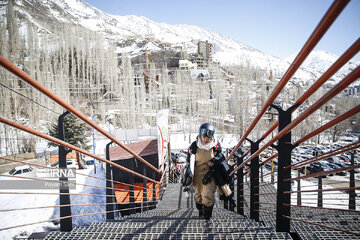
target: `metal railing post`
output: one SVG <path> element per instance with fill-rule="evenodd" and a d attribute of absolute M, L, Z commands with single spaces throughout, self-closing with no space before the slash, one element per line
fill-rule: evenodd
<path fill-rule="evenodd" d="M 224 201 L 223 199 L 223 205 L 224 209 L 230 210 L 229 209 L 229 200 L 225 199 Z"/>
<path fill-rule="evenodd" d="M 60 176 L 59 179 L 61 182 L 59 189 L 59 190 L 61 194 L 59 198 L 60 198 L 60 205 L 69 205 L 71 204 L 70 199 L 68 183 L 68 178 L 66 177 Z M 58 117 L 58 136 L 60 140 L 64 141 L 65 137 L 64 128 L 64 123 L 63 123 L 65 116 L 71 112 L 67 111 L 66 111 Z M 68 150 L 63 147 L 64 146 L 59 145 L 59 168 L 67 168 L 67 166 L 66 155 L 72 150 Z M 61 219 L 60 220 L 60 231 L 68 232 L 72 231 L 73 228 L 72 223 L 72 217 Z M 67 217 L 72 215 L 71 210 L 71 206 L 62 206 L 64 207 L 60 207 L 60 217 Z M 66 193 L 66 196 L 65 194 L 61 193 Z"/>
<path fill-rule="evenodd" d="M 250 218 L 253 219 L 258 222 L 259 220 L 259 155 L 258 155 L 252 159 L 250 165 L 251 172 L 250 177 Z M 258 141 L 254 142 L 249 139 L 246 139 L 250 142 L 251 146 L 251 154 L 253 154 L 259 150 L 259 143 L 264 139 L 259 139 Z"/>
<path fill-rule="evenodd" d="M 111 165 L 106 163 L 106 187 L 106 204 L 107 202 L 106 209 L 106 220 L 113 220 L 114 218 L 114 201 L 113 203 L 114 197 L 113 198 L 114 194 L 115 196 L 113 188 L 112 175 L 112 169 Z M 106 159 L 110 161 L 110 155 L 109 148 L 113 141 L 110 141 L 106 146 Z"/>
<path fill-rule="evenodd" d="M 322 176 L 318 176 L 318 201 L 317 206 L 319 207 L 323 207 L 323 194 L 321 190 L 323 189 L 322 186 Z"/>
<path fill-rule="evenodd" d="M 349 188 L 353 190 L 349 190 L 349 209 L 352 210 L 356 210 L 356 206 L 355 199 L 356 196 L 355 191 L 355 172 L 354 169 L 350 170 L 350 177 Z M 354 166 L 355 151 L 354 149 L 351 153 L 351 166 Z"/>
<path fill-rule="evenodd" d="M 241 168 L 237 171 L 236 175 L 237 173 L 237 213 L 241 215 L 244 215 L 244 181 L 243 168 Z M 237 160 L 237 165 L 240 165 L 243 161 L 243 157 L 238 157 L 236 153 L 234 156 L 236 156 Z"/>
<path fill-rule="evenodd" d="M 146 211 L 148 210 L 147 203 L 147 183 L 146 179 L 143 178 L 143 198 L 142 211 Z M 146 176 L 146 166 L 147 165 L 143 164 L 143 175 Z"/>
<path fill-rule="evenodd" d="M 129 208 L 130 206 L 129 214 L 135 214 L 135 212 L 136 212 L 134 208 L 135 206 L 134 187 L 134 175 L 132 174 L 130 174 L 130 179 L 129 196 Z M 129 160 L 129 166 L 132 171 L 134 170 L 134 168 L 133 164 L 134 158 L 133 158 Z"/>
<path fill-rule="evenodd" d="M 229 209 L 230 211 L 234 211 L 235 206 L 233 202 L 234 201 L 229 201 Z M 233 193 L 234 191 L 234 181 L 231 185 L 230 183 L 230 188 Z"/>
<path fill-rule="evenodd" d="M 153 194 L 152 199 L 153 201 L 151 209 L 154 209 L 156 206 L 156 184 L 157 183 L 153 182 Z M 152 176 L 155 181 L 155 176 L 156 176 L 155 172 L 153 170 Z"/>
<path fill-rule="evenodd" d="M 291 168 L 284 168 L 291 165 L 291 152 L 294 147 L 291 143 L 291 130 L 278 140 L 278 145 L 276 146 L 272 145 L 278 150 L 278 173 L 277 190 L 276 225 L 276 232 L 290 232 L 290 219 L 283 216 L 290 217 L 291 207 L 290 208 L 291 200 L 291 194 L 285 192 L 291 192 L 291 181 L 283 181 L 291 178 Z M 291 123 L 291 114 L 293 109 L 297 107 L 297 103 L 285 111 L 278 106 L 272 104 L 271 107 L 275 108 L 279 113 L 279 127 L 278 125 L 279 132 Z"/>
<path fill-rule="evenodd" d="M 297 195 L 297 205 L 300 206 L 301 206 L 301 180 L 299 180 L 301 179 L 297 180 L 297 192 L 298 190 Z M 300 170 L 301 169 L 298 169 L 298 177 L 299 179 L 301 175 Z"/>

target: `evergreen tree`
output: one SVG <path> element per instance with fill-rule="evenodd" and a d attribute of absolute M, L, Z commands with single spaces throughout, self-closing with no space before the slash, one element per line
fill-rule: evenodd
<path fill-rule="evenodd" d="M 85 123 L 80 120 L 75 116 L 71 114 L 68 114 L 64 119 L 64 127 L 65 141 L 68 143 L 83 149 L 88 150 L 90 149 L 90 146 L 86 143 L 88 143 L 88 138 L 90 135 L 90 129 Z M 49 130 L 49 135 L 56 138 L 59 138 L 58 133 L 58 123 L 54 124 L 52 124 L 51 128 Z M 50 146 L 57 146 L 57 144 L 51 142 L 47 144 Z"/>

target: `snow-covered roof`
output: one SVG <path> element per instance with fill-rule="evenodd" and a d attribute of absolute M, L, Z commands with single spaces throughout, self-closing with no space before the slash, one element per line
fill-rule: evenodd
<path fill-rule="evenodd" d="M 210 74 L 208 70 L 204 69 L 193 69 L 195 70 L 191 70 L 191 78 L 194 79 L 201 78 L 206 79 L 210 79 Z"/>
<path fill-rule="evenodd" d="M 151 139 L 149 140 L 140 141 L 138 142 L 129 144 L 125 144 L 125 146 L 138 155 L 142 157 L 145 156 L 156 154 L 158 153 L 157 140 L 158 139 Z M 110 147 L 110 159 L 111 161 L 128 159 L 134 157 L 134 156 L 121 147 L 120 146 Z"/>

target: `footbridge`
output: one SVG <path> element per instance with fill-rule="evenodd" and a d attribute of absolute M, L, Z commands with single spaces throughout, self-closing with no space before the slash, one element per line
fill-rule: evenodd
<path fill-rule="evenodd" d="M 46 223 L 59 223 L 58 227 L 42 233 L 34 233 L 28 239 L 236 239 L 360 239 L 360 218 L 358 190 L 359 175 L 356 173 L 360 167 L 357 157 L 360 140 L 337 146 L 332 149 L 298 161 L 292 161 L 293 153 L 307 141 L 321 133 L 330 129 L 360 112 L 360 104 L 348 109 L 344 106 L 343 112 L 323 124 L 318 124 L 314 130 L 301 138 L 294 140 L 291 136 L 293 129 L 346 89 L 351 84 L 360 78 L 360 66 L 357 66 L 340 81 L 316 100 L 309 101 L 310 97 L 322 86 L 360 50 L 360 39 L 355 39 L 354 43 L 295 101 L 286 103 L 289 108 L 284 110 L 282 106 L 274 104 L 279 94 L 343 10 L 349 1 L 335 0 L 312 33 L 294 60 L 245 131 L 239 138 L 238 144 L 232 148 L 227 157 L 228 163 L 232 165 L 236 181 L 231 187 L 236 197 L 236 206 L 227 201 L 216 200 L 213 216 L 210 220 L 198 219 L 198 214 L 193 201 L 193 192 L 184 193 L 170 158 L 162 164 L 158 165 L 143 157 L 96 124 L 81 112 L 42 84 L 5 58 L 0 55 L 0 65 L 17 77 L 19 81 L 32 87 L 55 103 L 63 107 L 64 113 L 59 116 L 59 137 L 55 138 L 23 124 L 0 116 L 0 123 L 59 145 L 59 168 L 67 168 L 66 154 L 71 150 L 88 156 L 104 163 L 106 176 L 100 176 L 78 172 L 84 178 L 97 180 L 98 185 L 77 182 L 74 184 L 93 189 L 93 192 L 75 192 L 68 187 L 70 180 L 63 175 L 57 182 L 67 183 L 56 192 L 1 190 L 0 194 L 4 200 L 6 196 L 45 195 L 55 195 L 59 197 L 59 204 L 53 205 L 45 203 L 41 206 L 23 206 L 0 209 L 0 214 L 25 212 L 22 216 L 26 216 L 26 211 L 45 209 L 59 209 L 59 216 L 42 219 L 40 215 L 34 221 L 18 224 L 11 223 L 0 228 L 0 232 L 21 229 Z M 65 141 L 63 131 L 63 119 L 70 113 L 107 138 L 106 157 L 98 156 Z M 259 139 L 250 139 L 255 127 L 264 116 L 270 107 L 278 119 Z M 350 159 L 342 159 L 343 163 L 336 167 L 313 172 L 306 171 L 327 159 L 347 153 Z M 109 149 L 111 144 L 116 145 L 131 155 L 127 165 L 120 164 L 113 160 Z M 94 221 L 86 226 L 79 226 L 72 223 L 77 217 L 103 215 L 106 220 L 102 222 Z M 56 167 L 28 162 L 8 157 L 0 157 L 2 160 L 45 169 L 56 169 Z M 2 177 L 43 181 L 55 181 L 41 178 L 2 174 Z M 344 171 L 347 176 L 333 182 L 326 180 L 325 176 L 336 176 Z M 128 176 L 127 183 L 114 177 L 116 171 Z M 265 159 L 259 156 L 269 148 L 273 148 L 272 155 Z M 95 206 L 105 206 L 106 211 L 83 212 L 83 209 L 99 209 Z M 71 202 L 72 196 L 83 196 L 83 202 Z M 242 148 L 246 140 L 252 146 L 248 149 Z M 80 214 L 71 214 L 75 208 L 81 209 Z M 88 197 L 96 197 L 97 202 L 87 201 Z M 272 162 L 270 170 L 265 167 Z"/>

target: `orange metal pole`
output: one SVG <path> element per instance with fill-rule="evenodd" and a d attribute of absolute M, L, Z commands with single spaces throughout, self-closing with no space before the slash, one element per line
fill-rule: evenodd
<path fill-rule="evenodd" d="M 231 158 L 247 137 L 255 126 L 262 116 L 273 102 L 289 80 L 297 70 L 319 41 L 349 2 L 351 0 L 336 0 L 331 6 L 328 10 L 307 41 L 295 59 L 269 97 L 263 107 L 253 121 L 244 135 L 228 157 L 227 161 Z"/>
<path fill-rule="evenodd" d="M 231 172 L 234 173 L 243 166 L 250 161 L 256 156 L 258 155 L 269 146 L 289 132 L 292 129 L 296 126 L 325 103 L 335 96 L 349 85 L 360 77 L 360 66 L 359 66 L 349 74 L 340 82 L 327 93 L 311 106 L 302 114 L 288 125 L 282 130 L 272 139 L 266 144 L 235 169 Z"/>
<path fill-rule="evenodd" d="M 336 118 L 309 134 L 295 142 L 294 144 L 299 144 L 306 141 L 311 138 L 315 136 L 325 130 L 337 124 L 354 115 L 359 112 L 360 112 L 360 105 L 357 106 L 350 110 L 340 116 Z"/>
<path fill-rule="evenodd" d="M 325 73 L 299 98 L 295 103 L 295 104 L 299 106 L 304 102 L 315 92 L 319 89 L 322 84 L 323 84 L 334 74 L 343 66 L 354 56 L 360 51 L 360 38 L 358 38 L 353 44 Z M 278 120 L 261 138 L 265 139 L 273 130 L 275 130 L 279 123 Z M 250 151 L 249 151 L 243 155 L 246 156 Z M 296 107 L 292 110 L 294 111 L 299 107 Z M 227 162 L 229 159 L 228 157 Z M 262 163 L 265 164 L 266 162 Z"/>
<path fill-rule="evenodd" d="M 7 157 L 0 157 L 0 159 L 6 160 L 8 161 L 17 162 L 33 166 L 45 168 L 51 169 L 55 169 L 57 168 L 47 166 L 45 165 L 36 164 L 18 160 L 6 158 Z M 81 173 L 77 172 L 76 174 L 92 178 L 100 179 L 106 181 L 110 181 L 108 180 L 103 178 L 86 174 Z M 131 186 L 131 184 L 128 184 L 126 183 L 113 180 L 109 180 L 111 181 L 115 183 L 118 183 L 124 185 Z M 141 188 L 142 190 L 142 187 L 133 186 L 135 187 L 133 188 Z"/>
<path fill-rule="evenodd" d="M 353 44 L 352 46 L 348 48 L 346 52 L 324 73 L 312 86 L 312 87 L 307 90 L 295 103 L 295 104 L 299 106 L 304 102 L 315 92 L 319 89 L 322 84 L 323 84 L 334 74 L 343 66 L 354 56 L 360 51 L 360 38 L 358 38 Z M 265 138 L 278 126 L 279 122 L 277 121 L 261 138 Z M 296 107 L 292 110 L 294 111 L 298 108 Z M 227 162 L 229 159 L 228 157 Z"/>
<path fill-rule="evenodd" d="M 157 181 L 156 181 L 140 174 L 134 171 L 128 169 L 112 162 L 103 158 L 97 156 L 86 151 L 82 149 L 67 143 L 58 139 L 36 131 L 36 130 L 30 128 L 22 125 L 0 117 L 0 122 L 22 130 L 34 135 L 35 135 L 53 142 L 68 148 L 84 154 L 99 160 L 116 167 L 122 170 L 127 172 L 157 183 L 159 182 Z"/>
<path fill-rule="evenodd" d="M 358 141 L 354 143 L 341 148 L 337 149 L 331 151 L 308 159 L 302 162 L 287 166 L 284 168 L 289 168 L 291 167 L 292 169 L 301 167 L 302 166 L 315 162 L 319 161 L 328 157 L 340 154 L 344 152 L 347 152 L 351 150 L 356 149 L 360 147 L 360 145 L 358 145 L 360 142 L 360 141 Z"/>
<path fill-rule="evenodd" d="M 139 156 L 131 150 L 125 146 L 119 141 L 100 127 L 87 118 L 86 116 L 59 97 L 33 78 L 6 59 L 2 56 L 0 56 L 0 64 L 9 71 L 23 80 L 50 98 L 69 111 L 81 119 L 89 125 L 117 144 L 131 154 L 140 161 L 142 162 L 158 173 L 161 171 Z"/>

